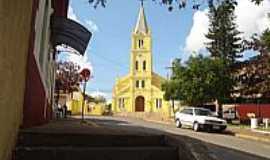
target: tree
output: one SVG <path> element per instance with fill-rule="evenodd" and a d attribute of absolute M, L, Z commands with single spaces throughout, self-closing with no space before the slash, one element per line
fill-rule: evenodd
<path fill-rule="evenodd" d="M 237 75 L 238 81 L 238 86 L 236 92 L 240 93 L 241 98 L 258 98 L 258 95 L 262 97 L 263 98 L 269 98 L 270 96 L 270 54 L 270 30 L 266 29 L 262 34 L 261 36 L 256 35 L 252 36 L 251 41 L 245 41 L 245 48 L 248 49 L 252 49 L 259 52 L 260 54 L 251 58 L 250 59 L 240 63 L 237 65 L 238 71 L 236 77 Z"/>
<path fill-rule="evenodd" d="M 242 33 L 238 31 L 235 22 L 234 22 L 236 17 L 234 14 L 235 7 L 237 4 L 235 0 L 224 0 L 226 1 L 222 1 L 220 5 L 216 6 L 212 5 L 209 5 L 209 14 L 208 14 L 210 22 L 209 30 L 207 35 L 206 36 L 210 42 L 206 43 L 208 51 L 210 52 L 211 57 L 218 58 L 220 58 L 224 60 L 229 64 L 231 64 L 235 63 L 236 59 L 242 57 L 241 48 L 242 50 L 241 40 L 240 42 L 239 34 Z"/>
<path fill-rule="evenodd" d="M 175 59 L 172 64 L 172 68 L 171 68 L 173 73 L 171 79 L 167 81 L 165 81 L 162 85 L 162 90 L 165 91 L 164 98 L 166 100 L 171 100 L 172 102 L 172 106 L 173 112 L 175 112 L 175 108 L 174 103 L 175 100 L 182 100 L 183 95 L 181 94 L 183 93 L 179 87 L 180 86 L 182 85 L 182 81 L 177 77 L 182 77 L 183 72 L 184 74 L 185 69 L 181 64 L 181 59 Z"/>
<path fill-rule="evenodd" d="M 208 57 L 204 57 L 200 55 L 201 56 L 195 57 L 191 57 L 185 64 L 181 64 L 180 60 L 175 60 L 173 66 L 172 71 L 172 75 L 171 79 L 163 84 L 163 89 L 165 92 L 164 98 L 168 100 L 173 99 L 182 101 L 185 105 L 199 106 L 203 105 L 208 102 L 212 102 L 217 99 L 222 102 L 229 97 L 232 89 L 232 84 L 233 84 L 231 79 L 228 75 L 223 73 L 227 70 L 225 64 L 222 59 L 212 59 Z"/>
<path fill-rule="evenodd" d="M 80 66 L 75 64 L 72 62 L 63 62 L 59 61 L 61 62 L 57 62 L 56 76 L 55 83 L 55 91 L 57 94 L 57 99 L 56 99 L 58 102 L 60 91 L 62 91 L 65 93 L 71 93 L 76 90 L 79 90 L 80 75 L 79 70 L 80 70 Z"/>
<path fill-rule="evenodd" d="M 208 1 L 200 0 L 166 0 L 150 0 L 154 2 L 159 2 L 159 4 L 167 6 L 169 11 L 171 11 L 175 8 L 180 8 L 178 9 L 186 8 L 186 7 L 188 3 L 189 2 L 193 4 L 191 5 L 193 9 L 198 9 L 202 6 L 207 2 L 210 5 L 214 5 L 216 1 L 217 4 L 218 2 L 219 4 L 220 0 L 206 0 Z M 100 4 L 103 7 L 105 7 L 107 2 L 107 0 L 88 0 L 89 4 L 92 4 L 96 9 Z M 261 2 L 264 0 L 251 0 L 251 2 L 253 2 L 258 5 L 262 3 Z M 139 1 L 143 1 L 145 0 L 141 0 Z"/>

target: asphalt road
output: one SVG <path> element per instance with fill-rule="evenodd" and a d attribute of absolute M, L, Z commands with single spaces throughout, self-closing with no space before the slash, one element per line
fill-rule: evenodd
<path fill-rule="evenodd" d="M 249 140 L 243 139 L 226 134 L 215 133 L 195 132 L 190 129 L 182 129 L 177 128 L 173 125 L 169 125 L 158 123 L 145 121 L 136 119 L 117 117 L 86 117 L 96 127 L 113 129 L 124 133 L 143 134 L 170 134 L 187 136 L 196 139 L 203 141 L 207 147 L 210 151 L 212 156 L 219 160 L 265 160 L 270 159 L 270 144 Z"/>

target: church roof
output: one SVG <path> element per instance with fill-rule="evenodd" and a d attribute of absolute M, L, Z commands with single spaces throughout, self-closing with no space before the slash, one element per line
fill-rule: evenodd
<path fill-rule="evenodd" d="M 148 33 L 149 30 L 148 27 L 144 11 L 143 5 L 141 5 L 138 18 L 137 21 L 135 29 L 135 33 L 144 33 L 144 34 Z"/>

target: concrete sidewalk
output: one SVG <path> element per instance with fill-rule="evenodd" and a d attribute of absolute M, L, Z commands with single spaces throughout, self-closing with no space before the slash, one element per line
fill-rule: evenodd
<path fill-rule="evenodd" d="M 50 123 L 37 127 L 21 130 L 17 143 L 18 155 L 24 155 L 29 152 L 30 156 L 32 156 L 32 151 L 31 153 L 27 150 L 29 146 L 35 149 L 41 153 L 40 149 L 48 147 L 51 148 L 45 152 L 51 153 L 59 147 L 68 146 L 74 147 L 79 146 L 79 150 L 82 147 L 110 147 L 113 153 L 117 152 L 114 147 L 126 147 L 126 146 L 138 148 L 143 147 L 150 147 L 149 153 L 154 154 L 161 153 L 158 150 L 161 145 L 165 150 L 168 148 L 174 150 L 168 150 L 168 154 L 166 153 L 167 157 L 174 154 L 169 153 L 172 151 L 177 153 L 181 159 L 190 160 L 213 160 L 213 157 L 209 154 L 211 153 L 207 148 L 204 143 L 198 140 L 183 136 L 177 135 L 167 134 L 161 131 L 136 125 L 127 126 L 129 122 L 118 119 L 113 119 L 109 117 L 91 118 L 87 119 L 83 124 L 80 119 L 72 118 L 62 119 L 51 121 Z M 107 125 L 109 121 L 111 125 Z M 126 151 L 122 150 L 124 154 Z M 69 149 L 68 147 L 63 149 Z M 122 124 L 126 123 L 126 125 Z"/>

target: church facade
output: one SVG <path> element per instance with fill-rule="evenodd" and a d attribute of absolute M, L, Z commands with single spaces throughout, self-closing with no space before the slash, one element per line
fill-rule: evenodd
<path fill-rule="evenodd" d="M 170 103 L 163 98 L 164 93 L 161 89 L 161 86 L 165 79 L 157 74 L 153 72 L 152 49 L 152 42 L 151 31 L 147 23 L 145 15 L 143 6 L 141 5 L 135 29 L 133 30 L 131 43 L 130 62 L 129 74 L 121 78 L 117 78 L 115 84 L 113 88 L 112 101 L 112 108 L 113 112 L 158 112 L 169 116 L 171 112 L 170 107 Z"/>

